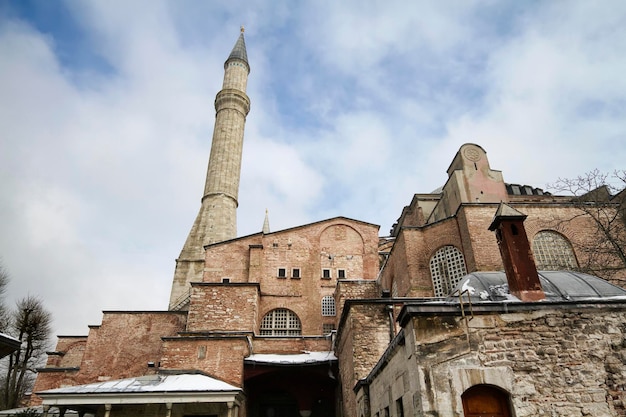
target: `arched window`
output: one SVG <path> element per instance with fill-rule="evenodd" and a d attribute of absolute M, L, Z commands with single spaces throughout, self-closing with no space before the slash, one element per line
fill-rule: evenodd
<path fill-rule="evenodd" d="M 333 296 L 324 296 L 322 299 L 322 316 L 336 316 L 336 310 L 335 301 Z"/>
<path fill-rule="evenodd" d="M 301 334 L 301 322 L 297 315 L 293 312 L 287 309 L 280 308 L 268 312 L 263 318 L 260 330 L 260 335 L 273 336 L 292 336 Z"/>
<path fill-rule="evenodd" d="M 465 417 L 510 417 L 510 402 L 508 394 L 504 391 L 489 385 L 476 385 L 466 390 L 462 395 L 463 410 Z"/>
<path fill-rule="evenodd" d="M 435 297 L 441 297 L 449 295 L 463 276 L 467 274 L 464 258 L 462 253 L 455 247 L 450 245 L 443 247 L 436 252 L 430 261 L 430 268 Z"/>
<path fill-rule="evenodd" d="M 576 269 L 578 265 L 572 247 L 568 240 L 562 235 L 553 231 L 541 231 L 534 236 L 532 244 L 532 248 L 537 268 L 540 270 L 565 270 Z"/>

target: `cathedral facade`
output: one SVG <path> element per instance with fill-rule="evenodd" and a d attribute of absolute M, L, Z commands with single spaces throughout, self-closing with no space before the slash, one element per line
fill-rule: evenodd
<path fill-rule="evenodd" d="M 246 90 L 249 68 L 243 30 L 225 64 L 224 86 L 215 99 L 216 119 L 205 187 L 198 215 L 177 261 L 167 311 L 105 311 L 100 325 L 90 326 L 88 336 L 61 336 L 45 367 L 40 369 L 31 402 L 42 405 L 46 414 L 71 412 L 99 416 L 340 417 L 469 416 L 626 416 L 626 298 L 624 269 L 614 268 L 609 282 L 579 271 L 594 259 L 577 248 L 597 237 L 593 219 L 580 214 L 571 197 L 553 196 L 534 187 L 506 183 L 501 172 L 491 168 L 485 150 L 475 144 L 463 144 L 449 165 L 447 183 L 437 192 L 414 195 L 388 236 L 381 236 L 377 225 L 341 216 L 272 233 L 267 223 L 259 233 L 237 237 L 236 216 L 245 120 L 251 105 Z M 610 257 L 603 263 L 619 266 L 618 260 Z M 617 210 L 609 195 L 606 209 Z"/>

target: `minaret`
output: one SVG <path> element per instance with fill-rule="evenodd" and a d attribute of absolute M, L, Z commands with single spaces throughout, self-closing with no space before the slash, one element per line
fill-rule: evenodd
<path fill-rule="evenodd" d="M 238 193 L 240 177 L 245 120 L 250 108 L 250 102 L 246 93 L 247 79 L 250 72 L 244 38 L 244 27 L 224 66 L 225 71 L 222 89 L 217 95 L 215 101 L 216 116 L 205 186 L 200 210 L 190 232 L 179 257 L 176 261 L 176 267 L 169 306 L 170 309 L 178 309 L 185 306 L 190 282 L 202 281 L 204 265 L 205 245 L 236 238 L 236 211 L 238 204 Z"/>

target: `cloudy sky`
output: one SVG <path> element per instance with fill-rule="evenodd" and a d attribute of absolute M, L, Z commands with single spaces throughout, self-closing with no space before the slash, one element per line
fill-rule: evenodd
<path fill-rule="evenodd" d="M 267 207 L 273 231 L 341 215 L 380 225 L 384 236 L 415 192 L 429 192 L 446 182 L 445 170 L 463 142 L 478 143 L 487 151 L 492 168 L 502 170 L 506 181 L 543 187 L 561 177 L 571 177 L 597 168 L 606 172 L 626 166 L 626 1 L 611 1 L 301 1 L 275 0 L 259 1 L 35 1 L 0 1 L 0 262 L 12 278 L 5 302 L 9 304 L 28 294 L 40 296 L 54 316 L 55 334 L 87 334 L 87 325 L 100 323 L 102 310 L 166 310 L 175 262 L 200 205 L 214 121 L 213 99 L 221 86 L 224 63 L 244 25 L 251 72 L 247 91 L 253 105 L 246 125 L 239 207 L 239 236 L 260 232 Z"/>

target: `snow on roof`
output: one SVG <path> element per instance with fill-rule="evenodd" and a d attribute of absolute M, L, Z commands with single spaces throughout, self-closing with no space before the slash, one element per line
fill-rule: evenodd
<path fill-rule="evenodd" d="M 626 290 L 616 286 L 598 277 L 579 272 L 569 271 L 538 271 L 539 279 L 547 301 L 620 300 L 626 299 Z M 457 286 L 459 292 L 467 292 L 473 303 L 480 302 L 522 302 L 510 293 L 505 272 L 501 271 L 494 272 L 478 271 L 464 276 Z M 446 299 L 450 302 L 458 302 L 458 296 L 450 296 Z"/>
<path fill-rule="evenodd" d="M 40 392 L 36 394 L 44 396 L 51 394 L 111 394 L 138 393 L 177 392 L 212 392 L 241 391 L 241 389 L 227 383 L 202 374 L 178 374 L 176 375 L 148 375 L 137 377 L 118 380 L 113 380 L 83 385 L 53 389 Z"/>
<path fill-rule="evenodd" d="M 37 415 L 43 416 L 44 412 L 43 406 L 39 405 L 40 406 L 35 406 L 4 410 L 0 411 L 0 416 L 22 416 L 29 412 L 37 413 Z M 56 417 L 61 415 L 60 411 L 58 407 L 51 407 L 48 411 L 48 417 Z M 77 416 L 80 414 L 78 412 L 71 410 L 66 410 L 64 416 L 68 417 L 73 416 Z M 86 414 L 91 416 L 92 414 Z"/>
<path fill-rule="evenodd" d="M 253 354 L 243 360 L 247 363 L 283 365 L 304 365 L 322 363 L 326 363 L 330 361 L 337 361 L 337 358 L 332 351 L 312 352 L 306 352 L 299 354 Z"/>
<path fill-rule="evenodd" d="M 19 343 L 21 343 L 20 340 L 14 337 L 7 334 L 3 333 L 0 332 L 0 337 L 9 341 L 13 341 Z"/>

